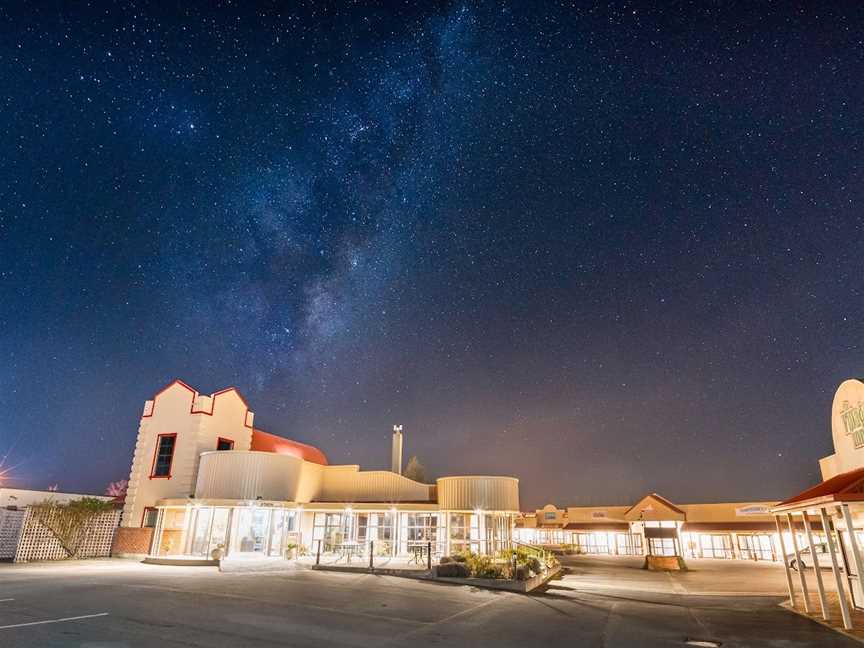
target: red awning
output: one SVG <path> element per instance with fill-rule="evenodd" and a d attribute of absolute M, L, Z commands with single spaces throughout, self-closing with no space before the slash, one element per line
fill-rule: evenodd
<path fill-rule="evenodd" d="M 839 474 L 812 487 L 776 505 L 773 510 L 792 509 L 800 509 L 807 503 L 817 504 L 824 503 L 850 501 L 864 501 L 864 495 L 862 487 L 864 483 L 864 467 L 854 470 Z"/>

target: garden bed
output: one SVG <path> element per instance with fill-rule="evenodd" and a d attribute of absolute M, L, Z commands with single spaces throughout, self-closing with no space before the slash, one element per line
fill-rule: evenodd
<path fill-rule="evenodd" d="M 537 575 L 525 580 L 498 579 L 469 577 L 465 578 L 455 577 L 437 577 L 437 568 L 433 569 L 433 575 L 422 577 L 428 580 L 439 582 L 463 585 L 467 585 L 489 589 L 504 590 L 519 593 L 528 593 L 547 583 L 561 572 L 561 565 L 549 569 L 544 573 Z"/>

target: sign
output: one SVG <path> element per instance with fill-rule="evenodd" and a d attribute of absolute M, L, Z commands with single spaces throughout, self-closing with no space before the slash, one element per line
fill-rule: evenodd
<path fill-rule="evenodd" d="M 770 515 L 770 507 L 765 505 L 750 505 L 742 507 L 736 508 L 735 511 L 736 516 L 766 516 Z"/>
<path fill-rule="evenodd" d="M 843 423 L 845 435 L 852 437 L 854 447 L 857 449 L 864 447 L 864 405 L 860 405 L 853 407 L 847 402 L 843 402 L 843 407 L 840 412 L 840 416 Z"/>
<path fill-rule="evenodd" d="M 604 511 L 592 511 L 591 516 L 594 519 L 604 519 L 608 517 L 607 513 L 604 509 Z"/>

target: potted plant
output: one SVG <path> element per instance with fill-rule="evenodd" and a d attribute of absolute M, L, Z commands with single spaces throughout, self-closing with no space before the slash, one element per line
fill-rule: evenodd
<path fill-rule="evenodd" d="M 220 543 L 211 551 L 210 555 L 212 560 L 220 561 L 224 553 L 224 544 Z"/>

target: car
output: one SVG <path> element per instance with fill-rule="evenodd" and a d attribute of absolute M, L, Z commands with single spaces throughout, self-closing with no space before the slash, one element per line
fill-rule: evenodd
<path fill-rule="evenodd" d="M 829 569 L 832 567 L 830 554 L 827 543 L 817 543 L 814 545 L 817 565 L 823 569 Z M 814 560 L 809 547 L 805 547 L 799 551 L 800 562 L 806 568 L 812 568 L 814 564 Z M 797 570 L 799 566 L 799 562 L 794 553 L 787 555 L 787 564 L 793 569 Z M 837 555 L 838 567 L 842 568 L 842 559 L 835 544 L 835 552 Z"/>

